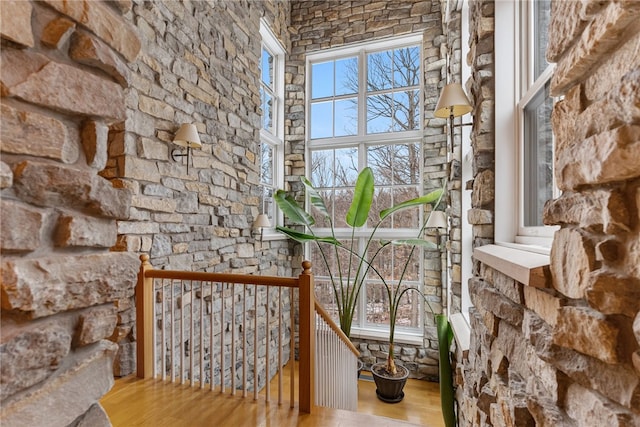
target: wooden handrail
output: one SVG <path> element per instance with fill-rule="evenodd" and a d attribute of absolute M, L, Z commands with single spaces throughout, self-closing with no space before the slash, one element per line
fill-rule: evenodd
<path fill-rule="evenodd" d="M 315 316 L 314 280 L 311 270 L 311 264 L 308 260 L 302 263 L 303 271 L 298 278 L 217 273 L 195 272 L 171 270 L 157 270 L 152 268 L 147 253 L 140 255 L 141 264 L 136 289 L 136 313 L 137 349 L 136 353 L 137 369 L 137 377 L 142 378 L 150 378 L 154 377 L 153 366 L 153 335 L 154 321 L 153 317 L 154 295 L 153 279 L 170 279 L 235 284 L 246 284 L 295 288 L 299 288 L 299 317 L 300 321 L 299 346 L 299 379 L 298 383 L 299 405 L 300 412 L 307 413 L 313 412 L 315 405 L 314 391 L 315 387 Z"/>
<path fill-rule="evenodd" d="M 185 280 L 237 284 L 248 284 L 297 288 L 300 279 L 287 277 L 248 275 L 225 273 L 197 272 L 173 270 L 160 270 L 152 269 L 145 272 L 145 277 L 151 278 Z"/>
<path fill-rule="evenodd" d="M 356 357 L 360 357 L 360 353 L 351 341 L 346 335 L 333 320 L 321 304 L 316 299 L 315 304 L 315 310 L 322 318 L 332 330 L 345 344 L 354 354 Z"/>

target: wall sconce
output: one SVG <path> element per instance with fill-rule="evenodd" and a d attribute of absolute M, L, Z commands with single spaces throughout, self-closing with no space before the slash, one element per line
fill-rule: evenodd
<path fill-rule="evenodd" d="M 259 228 L 260 230 L 260 241 L 263 241 L 263 232 L 264 228 L 270 228 L 271 224 L 269 218 L 267 214 L 262 213 L 257 216 L 253 223 L 253 228 L 254 230 Z"/>
<path fill-rule="evenodd" d="M 472 109 L 470 102 L 463 89 L 460 83 L 455 82 L 447 84 L 442 91 L 434 112 L 434 116 L 440 118 L 449 118 L 451 141 L 451 151 L 453 154 L 454 148 L 454 136 L 453 132 L 454 128 L 454 118 L 469 113 Z"/>
<path fill-rule="evenodd" d="M 193 124 L 185 124 L 187 123 L 181 125 L 174 138 L 173 143 L 182 147 L 186 147 L 186 153 L 183 153 L 181 149 L 173 149 L 171 152 L 171 158 L 177 162 L 179 157 L 187 157 L 187 175 L 189 171 L 189 161 L 191 148 L 200 149 L 202 146 L 196 126 Z"/>
<path fill-rule="evenodd" d="M 441 282 L 443 295 L 447 295 L 447 299 L 443 299 L 443 310 L 446 315 L 450 305 L 449 297 L 449 290 L 448 292 L 449 285 L 448 281 L 449 277 L 448 273 L 449 267 L 449 260 L 447 244 L 446 239 L 447 241 L 448 219 L 446 213 L 443 211 L 432 211 L 427 221 L 426 228 L 436 228 L 438 231 L 438 244 L 442 243 L 443 252 L 444 256 L 444 260 L 441 259 Z M 441 233 L 443 229 L 445 233 Z"/>

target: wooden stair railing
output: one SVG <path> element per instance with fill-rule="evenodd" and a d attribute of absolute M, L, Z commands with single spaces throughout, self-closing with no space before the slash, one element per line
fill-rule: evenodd
<path fill-rule="evenodd" d="M 314 284 L 310 261 L 302 262 L 303 271 L 298 278 L 163 270 L 152 269 L 148 255 L 143 253 L 136 291 L 137 339 L 137 376 L 141 378 L 161 378 L 184 383 L 188 380 L 191 386 L 208 384 L 212 391 L 218 386 L 223 394 L 228 384 L 231 395 L 240 389 L 245 397 L 249 389 L 253 389 L 254 399 L 258 399 L 259 386 L 264 385 L 266 400 L 270 400 L 270 380 L 275 373 L 279 376 L 278 403 L 282 403 L 282 368 L 294 356 L 294 290 L 298 288 L 299 322 L 298 403 L 300 412 L 311 413 L 315 405 L 316 314 L 314 296 Z M 291 362 L 290 407 L 294 407 L 294 364 Z M 289 310 L 288 331 L 289 349 L 283 331 L 285 310 Z M 265 354 L 259 358 L 259 351 L 265 347 Z"/>
<path fill-rule="evenodd" d="M 316 389 L 315 400 L 316 405 L 329 407 L 337 409 L 343 409 L 357 411 L 358 391 L 357 381 L 358 377 L 357 363 L 360 353 L 349 339 L 333 320 L 320 303 L 315 301 L 316 320 L 316 355 L 315 360 L 316 380 L 315 385 Z"/>

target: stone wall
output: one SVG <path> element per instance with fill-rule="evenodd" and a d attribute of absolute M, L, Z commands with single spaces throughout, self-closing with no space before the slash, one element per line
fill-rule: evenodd
<path fill-rule="evenodd" d="M 107 129 L 126 118 L 126 95 L 130 80 L 126 64 L 136 60 L 141 44 L 136 33 L 123 16 L 131 6 L 127 1 L 114 2 L 4 1 L 0 4 L 2 46 L 1 55 L 1 142 L 0 183 L 2 275 L 1 292 L 2 331 L 0 341 L 2 368 L 0 380 L 1 417 L 3 426 L 51 425 L 111 425 L 98 400 L 113 384 L 112 363 L 118 346 L 106 339 L 112 335 L 117 319 L 114 303 L 132 297 L 139 263 L 135 254 L 109 251 L 117 239 L 117 221 L 128 218 L 132 201 L 131 191 L 118 187 L 99 175 L 107 160 Z"/>
<path fill-rule="evenodd" d="M 384 39 L 388 37 L 423 33 L 424 106 L 425 122 L 423 142 L 424 164 L 424 184 L 425 192 L 442 187 L 446 174 L 446 136 L 443 132 L 445 120 L 432 118 L 441 88 L 444 86 L 442 51 L 441 45 L 445 42 L 442 32 L 440 2 L 416 0 L 408 1 L 347 1 L 333 2 L 309 0 L 292 2 L 291 15 L 291 53 L 287 65 L 287 104 L 291 120 L 287 120 L 286 140 L 292 151 L 285 159 L 291 167 L 286 174 L 287 190 L 298 194 L 302 201 L 303 189 L 298 177 L 305 174 L 305 55 L 319 50 Z M 440 311 L 442 299 L 440 254 L 433 250 L 425 255 L 425 292 L 435 310 Z M 434 318 L 427 313 L 425 317 L 425 332 L 424 347 L 426 351 L 437 349 Z M 384 341 L 371 340 L 369 344 L 361 341 L 360 346 L 367 362 L 375 360 L 370 354 L 386 347 Z M 426 363 L 419 369 L 419 363 L 412 363 L 414 378 L 431 376 L 432 367 L 428 368 Z"/>
<path fill-rule="evenodd" d="M 474 275 L 469 285 L 475 307 L 471 310 L 471 346 L 467 355 L 458 351 L 458 376 L 461 425 L 529 426 L 640 426 L 640 261 L 640 132 L 640 84 L 640 4 L 633 2 L 571 2 L 553 1 L 547 58 L 558 64 L 552 80 L 552 95 L 565 97 L 556 103 L 552 117 L 555 140 L 556 179 L 563 195 L 545 205 L 545 224 L 561 226 L 553 239 L 548 273 L 542 287 L 528 286 L 481 262 L 474 262 Z M 475 121 L 472 139 L 475 156 L 473 210 L 493 211 L 493 180 L 492 75 L 487 59 L 493 54 L 493 3 L 486 1 L 471 2 L 470 62 L 474 70 L 471 85 Z M 475 232 L 476 228 L 492 224 L 474 223 L 475 246 L 490 243 L 491 239 Z"/>
<path fill-rule="evenodd" d="M 118 250 L 149 253 L 154 268 L 253 274 L 292 275 L 295 270 L 288 241 L 284 239 L 260 242 L 252 229 L 253 220 L 258 213 L 260 191 L 258 186 L 259 136 L 261 121 L 258 66 L 261 50 L 260 19 L 264 18 L 285 47 L 289 45 L 287 29 L 289 1 L 170 2 L 134 1 L 127 16 L 142 38 L 142 53 L 137 61 L 130 64 L 131 87 L 125 96 L 126 114 L 123 121 L 111 127 L 109 142 L 109 160 L 102 174 L 133 193 L 129 219 L 118 222 Z M 133 301 L 126 301 L 119 308 L 120 323 L 113 339 L 121 345 L 115 367 L 115 375 L 126 375 L 134 371 L 135 345 L 132 328 L 135 321 Z M 171 151 L 179 147 L 171 143 L 180 123 L 195 123 L 203 145 L 201 150 L 192 150 L 192 161 L 187 172 L 186 159 L 171 160 Z"/>

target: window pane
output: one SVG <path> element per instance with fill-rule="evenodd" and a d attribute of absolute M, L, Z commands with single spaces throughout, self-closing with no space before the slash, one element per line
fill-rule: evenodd
<path fill-rule="evenodd" d="M 405 209 L 392 214 L 393 220 L 393 228 L 418 228 L 420 225 L 420 207 L 413 207 L 415 208 Z M 418 191 L 416 187 L 396 187 L 393 191 L 394 205 L 418 197 Z"/>
<path fill-rule="evenodd" d="M 335 136 L 357 135 L 357 98 L 349 98 L 351 99 L 337 100 L 335 102 Z"/>
<path fill-rule="evenodd" d="M 332 121 L 333 115 L 333 106 L 332 102 L 320 102 L 311 104 L 311 139 L 321 138 L 325 138 L 333 136 L 333 125 Z"/>
<path fill-rule="evenodd" d="M 420 57 L 419 50 L 417 46 L 394 50 L 394 86 L 395 88 L 419 85 Z"/>
<path fill-rule="evenodd" d="M 393 111 L 393 131 L 401 131 L 414 130 L 419 128 L 419 101 L 417 89 L 412 91 L 395 92 L 393 96 L 394 100 Z"/>
<path fill-rule="evenodd" d="M 548 28 L 550 17 L 550 0 L 538 0 L 533 2 L 534 14 L 534 32 L 534 80 L 538 78 L 547 67 L 549 64 L 546 59 L 545 54 L 548 41 Z"/>
<path fill-rule="evenodd" d="M 317 150 L 311 152 L 311 179 L 312 185 L 316 188 L 322 188 L 331 187 L 334 185 L 333 162 L 333 158 L 334 154 L 333 150 Z"/>
<path fill-rule="evenodd" d="M 273 83 L 274 79 L 273 78 L 274 74 L 273 65 L 274 64 L 273 57 L 267 50 L 263 48 L 262 50 L 261 67 L 261 78 L 263 83 L 269 88 L 273 89 Z"/>
<path fill-rule="evenodd" d="M 358 158 L 357 153 L 357 149 L 353 148 L 345 148 L 341 149 L 335 150 L 335 186 L 338 187 L 354 186 L 356 182 L 358 174 L 358 168 L 357 164 Z"/>
<path fill-rule="evenodd" d="M 524 110 L 524 226 L 543 226 L 542 215 L 544 203 L 553 197 L 553 143 L 551 123 L 551 113 L 553 105 L 552 99 L 549 95 L 549 82 L 529 103 Z"/>
<path fill-rule="evenodd" d="M 261 183 L 272 186 L 274 177 L 273 164 L 274 160 L 273 155 L 274 150 L 272 146 L 266 143 L 261 143 Z"/>
<path fill-rule="evenodd" d="M 335 61 L 335 77 L 336 81 L 335 88 L 335 95 L 341 95 L 356 94 L 358 91 L 358 66 L 357 57 L 353 57 Z"/>
<path fill-rule="evenodd" d="M 392 56 L 392 51 L 385 51 L 383 52 L 367 54 L 367 91 L 372 92 L 386 90 L 392 88 L 393 77 Z"/>
<path fill-rule="evenodd" d="M 273 128 L 273 98 L 268 92 L 261 88 L 262 102 L 262 106 L 263 114 L 262 119 L 263 129 L 271 133 L 274 133 Z"/>
<path fill-rule="evenodd" d="M 269 220 L 272 226 L 275 226 L 275 211 L 276 205 L 273 196 L 274 192 L 273 188 L 263 187 L 263 191 L 262 212 L 266 214 L 269 218 Z"/>
<path fill-rule="evenodd" d="M 312 92 L 311 97 L 314 99 L 326 97 L 334 95 L 334 61 L 319 63 L 312 64 L 311 68 L 312 78 Z"/>
<path fill-rule="evenodd" d="M 391 94 L 374 95 L 367 97 L 367 134 L 388 132 L 392 130 L 392 117 L 393 99 Z"/>
<path fill-rule="evenodd" d="M 334 226 L 337 227 L 347 227 L 346 220 L 346 215 L 352 200 L 353 200 L 353 189 L 346 189 L 342 190 L 335 190 L 335 204 L 334 211 L 335 209 Z"/>
<path fill-rule="evenodd" d="M 397 184 L 418 184 L 420 181 L 420 153 L 419 144 L 403 144 L 372 146 L 367 149 L 367 163 L 373 170 L 376 185 Z"/>

